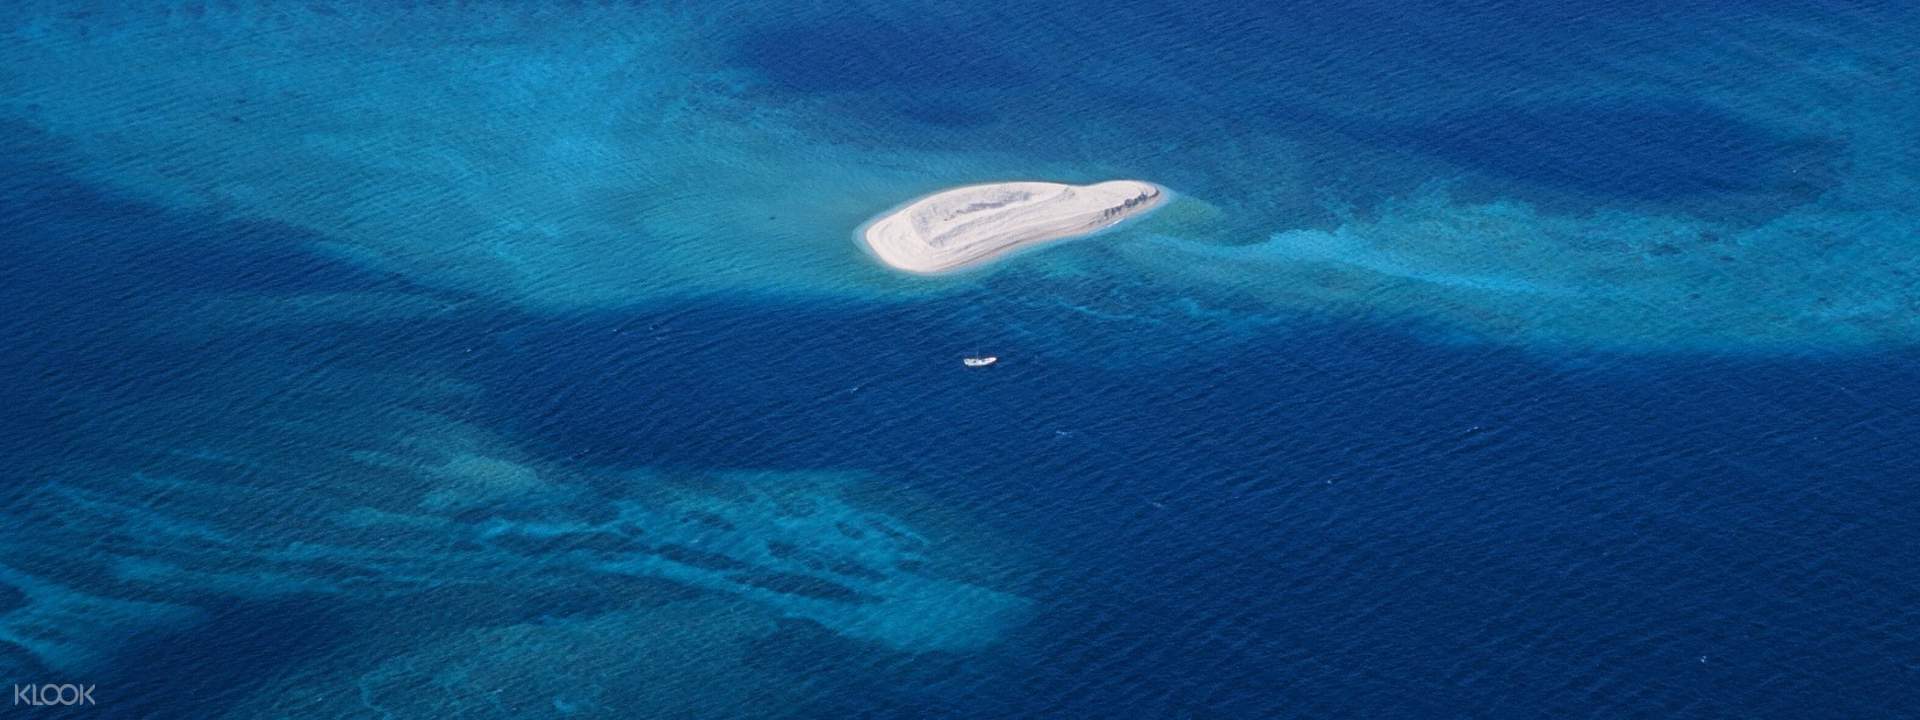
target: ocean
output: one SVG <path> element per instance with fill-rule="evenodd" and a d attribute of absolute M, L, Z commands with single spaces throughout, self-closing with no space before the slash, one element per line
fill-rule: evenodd
<path fill-rule="evenodd" d="M 24 3 L 0 11 L 0 490 L 0 687 L 87 687 L 87 706 L 13 712 L 124 718 L 1883 718 L 1920 717 L 1920 162 L 1920 12 L 1895 2 L 1234 2 L 568 3 L 214 1 Z M 874 214 L 943 187 L 1005 179 L 1087 181 L 1150 179 L 1177 197 L 1139 222 L 950 276 L 889 272 L 858 247 L 853 229 Z"/>

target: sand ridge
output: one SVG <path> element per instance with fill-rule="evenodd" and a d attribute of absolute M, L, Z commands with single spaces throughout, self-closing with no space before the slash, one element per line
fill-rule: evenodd
<path fill-rule="evenodd" d="M 1152 210 L 1167 198 L 1166 190 L 1154 184 L 1135 180 L 1117 180 L 1082 186 L 1045 182 L 1006 182 L 959 187 L 927 195 L 869 223 L 860 235 L 876 256 L 887 265 L 908 272 L 930 274 L 953 271 L 993 259 L 1018 248 L 1091 233 Z"/>

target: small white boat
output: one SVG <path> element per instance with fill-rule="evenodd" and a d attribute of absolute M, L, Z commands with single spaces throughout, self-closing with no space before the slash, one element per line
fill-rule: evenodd
<path fill-rule="evenodd" d="M 981 357 L 969 357 L 963 358 L 963 364 L 968 367 L 982 367 L 994 364 L 999 359 L 995 356 L 983 356 Z"/>

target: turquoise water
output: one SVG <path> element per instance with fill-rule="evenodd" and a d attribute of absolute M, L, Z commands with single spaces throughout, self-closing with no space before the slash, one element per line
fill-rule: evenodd
<path fill-rule="evenodd" d="M 0 46 L 0 367 L 11 377 L 0 422 L 0 669 L 17 682 L 97 682 L 100 712 L 119 717 L 1897 717 L 1915 707 L 1920 648 L 1912 635 L 1920 340 L 1920 97 L 1914 12 L 1894 4 L 1619 3 L 1516 6 L 1489 2 L 1156 6 L 1126 3 L 828 5 L 244 2 L 9 5 Z M 872 214 L 945 186 L 1008 179 L 1156 181 L 1178 198 L 1139 223 L 946 278 L 907 277 L 874 264 L 852 235 Z M 976 351 L 1004 358 L 984 373 L 955 362 Z"/>
<path fill-rule="evenodd" d="M 957 183 L 1008 178 L 1152 177 L 1188 199 L 1125 239 L 1066 251 L 995 273 L 1041 284 L 1090 272 L 1119 283 L 1176 282 L 1187 299 L 1215 308 L 1420 317 L 1491 339 L 1638 348 L 1911 342 L 1915 298 L 1904 241 L 1914 228 L 1914 96 L 1907 14 L 1890 8 L 1760 9 L 1620 4 L 1562 17 L 1569 10 L 1450 6 L 1171 12 L 1116 6 L 1089 23 L 1073 4 L 997 18 L 988 12 L 844 7 L 768 15 L 709 9 L 304 6 L 271 4 L 66 12 L 15 10 L 7 55 L 9 116 L 44 132 L 76 175 L 169 207 L 282 223 L 321 235 L 327 252 L 431 285 L 557 313 L 723 291 L 887 300 L 978 285 L 979 276 L 931 287 L 881 272 L 845 242 L 845 229 L 904 198 Z M 386 312 L 422 312 L 403 300 Z"/>

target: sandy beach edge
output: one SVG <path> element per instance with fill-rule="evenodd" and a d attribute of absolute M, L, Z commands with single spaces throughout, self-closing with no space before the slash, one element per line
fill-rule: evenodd
<path fill-rule="evenodd" d="M 893 271 L 921 277 L 953 275 L 981 269 L 1014 255 L 1058 242 L 1081 239 L 1106 233 L 1129 224 L 1151 213 L 1176 198 L 1178 194 L 1166 186 L 1146 181 L 1128 179 L 1078 185 L 1051 181 L 1027 180 L 975 183 L 944 188 L 912 197 L 873 215 L 853 229 L 850 237 L 863 253 L 876 263 Z M 888 259 L 873 243 L 869 234 L 875 225 L 934 197 L 957 191 L 988 188 L 1025 183 L 1035 183 L 1076 188 L 1088 188 L 1110 182 L 1128 182 L 1148 186 L 1158 193 L 1146 203 L 1132 207 L 1122 217 L 1092 224 L 1069 232 L 1043 233 L 1009 242 L 965 259 L 931 268 L 905 266 Z"/>

